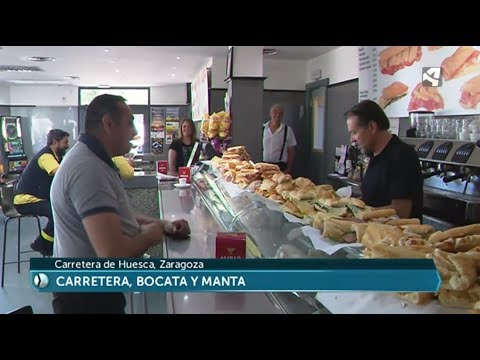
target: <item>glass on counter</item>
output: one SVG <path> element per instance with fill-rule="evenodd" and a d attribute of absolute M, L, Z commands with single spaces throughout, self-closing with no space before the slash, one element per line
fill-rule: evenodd
<path fill-rule="evenodd" d="M 416 129 L 416 137 L 423 138 L 432 137 L 433 133 L 432 124 L 434 124 L 435 115 L 434 112 L 428 111 L 416 111 L 414 112 L 410 112 L 409 115 L 411 123 L 412 128 Z"/>

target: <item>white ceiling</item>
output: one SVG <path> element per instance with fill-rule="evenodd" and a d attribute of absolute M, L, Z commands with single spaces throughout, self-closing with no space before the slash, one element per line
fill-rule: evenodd
<path fill-rule="evenodd" d="M 97 86 L 103 84 L 107 84 L 111 86 L 153 86 L 191 82 L 201 66 L 205 65 L 210 57 L 225 57 L 229 46 L 141 46 L 137 47 L 129 46 L 35 46 L 27 47 L 3 46 L 0 50 L 0 65 L 38 66 L 45 71 L 29 73 L 0 72 L 0 82 L 13 83 L 14 81 L 43 83 L 71 84 L 81 86 Z M 265 48 L 274 48 L 278 50 L 277 54 L 267 58 L 273 60 L 306 60 L 316 57 L 334 49 L 339 46 L 265 46 Z M 57 61 L 41 63 L 29 61 L 28 58 L 33 56 L 54 57 Z M 79 76 L 77 80 L 66 79 L 65 76 Z"/>

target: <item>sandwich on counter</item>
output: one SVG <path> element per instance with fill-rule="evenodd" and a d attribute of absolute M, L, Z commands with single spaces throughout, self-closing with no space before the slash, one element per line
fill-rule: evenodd
<path fill-rule="evenodd" d="M 480 74 L 479 76 L 474 77 L 463 84 L 461 91 L 460 104 L 463 108 L 468 109 L 475 109 L 480 101 Z"/>
<path fill-rule="evenodd" d="M 479 58 L 480 52 L 471 46 L 460 46 L 452 55 L 444 59 L 441 66 L 443 79 L 447 81 L 453 79 L 466 75 L 472 72 L 480 69 L 480 63 Z"/>
<path fill-rule="evenodd" d="M 444 100 L 439 92 L 437 87 L 424 87 L 421 82 L 416 86 L 411 95 L 411 99 L 408 107 L 408 111 L 412 111 L 422 109 L 422 108 L 428 111 L 438 110 L 444 108 Z"/>
<path fill-rule="evenodd" d="M 408 86 L 401 82 L 397 81 L 382 89 L 382 94 L 378 102 L 380 106 L 384 109 L 389 105 L 396 101 L 400 100 L 402 98 L 407 95 L 408 90 Z"/>
<path fill-rule="evenodd" d="M 379 60 L 380 70 L 382 74 L 392 75 L 398 71 L 408 66 L 411 66 L 415 61 L 419 61 L 422 56 L 422 50 L 421 46 L 392 46 L 382 50 L 379 54 Z"/>

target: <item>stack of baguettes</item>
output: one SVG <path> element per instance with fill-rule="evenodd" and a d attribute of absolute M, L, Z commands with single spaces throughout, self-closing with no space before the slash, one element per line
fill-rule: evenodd
<path fill-rule="evenodd" d="M 330 185 L 316 185 L 308 179 L 301 177 L 294 179 L 288 174 L 283 174 L 276 165 L 265 163 L 252 163 L 243 146 L 227 149 L 228 157 L 212 159 L 226 180 L 235 182 L 240 186 L 274 201 L 282 205 L 282 209 L 298 217 L 311 220 L 312 226 L 319 229 L 324 237 L 341 242 L 360 242 L 365 246 L 364 255 L 370 258 L 432 258 L 442 278 L 441 290 L 437 293 L 404 293 L 398 294 L 402 299 L 418 304 L 425 304 L 437 298 L 442 305 L 460 307 L 480 311 L 480 223 L 436 232 L 431 225 L 422 225 L 418 219 L 397 219 L 394 209 L 377 209 L 366 206 L 360 199 L 339 197 Z"/>
<path fill-rule="evenodd" d="M 251 161 L 245 160 L 250 158 L 244 146 L 236 146 L 227 149 L 222 158 L 215 158 L 211 161 L 217 168 L 227 182 L 232 182 L 249 191 L 254 192 L 281 205 L 282 210 L 302 219 L 305 223 L 317 228 L 324 237 L 339 242 L 354 242 L 359 241 L 354 226 L 359 223 L 364 224 L 369 221 L 385 223 L 397 215 L 393 209 L 374 209 L 365 205 L 363 201 L 354 198 L 340 197 L 335 191 L 331 185 L 316 185 L 309 179 L 302 177 L 294 179 L 288 174 L 282 173 L 277 165 L 261 162 L 255 164 Z"/>
<path fill-rule="evenodd" d="M 248 161 L 250 160 L 250 156 L 246 150 L 246 146 L 235 146 L 233 147 L 227 148 L 227 150 L 223 153 L 222 158 L 224 160 L 233 160 L 244 161 Z"/>
<path fill-rule="evenodd" d="M 258 178 L 258 172 L 254 167 L 254 163 L 250 160 L 250 156 L 246 150 L 245 146 L 235 146 L 227 149 L 223 154 L 222 158 L 216 157 L 212 159 L 212 163 L 218 170 L 227 182 L 234 182 L 243 188 L 247 187 L 250 183 Z"/>
<path fill-rule="evenodd" d="M 362 229 L 357 229 L 361 234 L 357 235 L 365 247 L 364 253 L 366 257 L 375 258 L 431 258 L 434 262 L 442 281 L 440 290 L 436 293 L 405 293 L 397 294 L 402 298 L 416 304 L 426 304 L 437 298 L 442 305 L 471 309 L 476 312 L 480 311 L 480 224 L 475 224 L 453 228 L 445 231 L 435 231 L 431 226 L 418 224 L 392 225 L 373 223 L 369 223 Z"/>
<path fill-rule="evenodd" d="M 311 224 L 327 237 L 333 240 L 341 242 L 353 242 L 357 240 L 351 227 L 353 223 L 362 222 L 370 220 L 386 222 L 392 216 L 396 215 L 394 210 L 386 210 L 372 211 L 372 208 L 366 206 L 361 200 L 339 197 L 331 185 L 316 185 L 309 179 L 302 177 L 294 179 L 288 174 L 282 173 L 277 165 L 261 162 L 255 164 L 251 161 L 245 160 L 250 158 L 244 146 L 236 146 L 227 149 L 222 158 L 214 158 L 212 162 L 227 182 L 232 182 L 249 191 L 254 192 L 281 205 L 282 210 L 304 220 L 305 224 Z"/>

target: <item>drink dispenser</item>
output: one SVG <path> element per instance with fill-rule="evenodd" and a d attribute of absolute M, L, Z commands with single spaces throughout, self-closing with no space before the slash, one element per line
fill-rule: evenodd
<path fill-rule="evenodd" d="M 410 112 L 409 115 L 411 127 L 407 132 L 407 137 L 430 138 L 435 138 L 437 131 L 437 126 L 435 120 L 435 116 L 434 112 L 430 111 L 417 111 L 413 112 Z"/>

